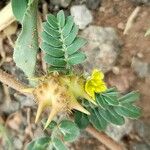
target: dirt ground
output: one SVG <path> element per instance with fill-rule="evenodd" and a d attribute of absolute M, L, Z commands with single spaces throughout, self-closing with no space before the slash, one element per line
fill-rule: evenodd
<path fill-rule="evenodd" d="M 93 25 L 101 26 L 106 27 L 106 26 L 115 28 L 122 44 L 121 51 L 116 64 L 113 71 L 108 72 L 106 75 L 106 79 L 111 86 L 116 86 L 125 93 L 134 90 L 138 90 L 141 94 L 141 98 L 138 104 L 142 109 L 143 113 L 140 119 L 143 122 L 150 119 L 150 76 L 142 78 L 138 76 L 131 66 L 133 57 L 141 58 L 139 59 L 150 64 L 150 36 L 146 37 L 144 35 L 147 29 L 150 28 L 150 6 L 140 5 L 141 9 L 128 35 L 123 35 L 127 20 L 137 5 L 129 0 L 103 0 L 100 7 L 95 10 L 91 10 L 94 17 Z M 3 103 L 4 96 L 5 94 L 5 101 L 9 102 L 11 99 L 15 99 L 13 105 L 14 103 L 14 108 L 12 111 L 5 107 L 1 107 L 0 115 L 0 123 L 5 123 L 11 132 L 13 139 L 20 139 L 17 144 L 21 144 L 26 145 L 30 140 L 33 136 L 34 131 L 34 136 L 42 134 L 39 125 L 34 125 L 34 117 L 36 110 L 34 107 L 30 108 L 21 106 L 20 110 L 20 102 L 18 105 L 18 93 L 11 89 L 5 86 L 1 85 L 0 88 L 0 105 L 4 104 Z M 3 47 L 4 48 L 6 57 L 4 62 L 2 63 L 1 68 L 14 75 L 20 75 L 17 77 L 23 81 L 26 81 L 22 72 L 14 70 L 13 68 L 15 65 L 12 59 L 13 45 L 16 39 L 16 34 L 18 31 L 11 36 L 11 41 L 9 38 L 4 40 Z M 70 149 L 81 150 L 107 150 L 107 148 L 100 143 L 95 139 L 88 135 L 87 137 L 83 136 L 70 146 Z M 131 132 L 131 134 L 124 137 L 122 140 L 126 145 L 130 144 L 132 140 L 139 141 L 139 137 Z M 5 3 L 0 2 L 0 9 Z M 119 73 L 116 73 L 116 68 L 119 69 Z M 21 97 L 21 101 L 22 100 L 27 98 Z M 2 141 L 0 137 L 0 144 Z M 1 57 L 3 54 L 1 51 Z M 9 110 L 8 112 L 5 110 Z M 1 150 L 1 145 L 0 149 Z"/>
<path fill-rule="evenodd" d="M 109 26 L 114 27 L 117 31 L 121 40 L 123 43 L 122 50 L 117 63 L 116 66 L 117 66 L 122 69 L 128 69 L 129 74 L 124 74 L 127 75 L 129 79 L 130 78 L 130 74 L 134 78 L 133 82 L 131 85 L 130 90 L 134 89 L 135 90 L 139 90 L 141 94 L 141 99 L 139 103 L 139 104 L 143 109 L 143 117 L 150 117 L 150 108 L 149 110 L 150 100 L 149 102 L 150 94 L 149 90 L 150 88 L 150 77 L 144 78 L 143 79 L 139 78 L 135 73 L 133 76 L 133 70 L 131 67 L 132 59 L 134 56 L 141 57 L 138 55 L 142 55 L 141 59 L 149 63 L 150 63 L 150 37 L 145 37 L 144 35 L 147 29 L 149 28 L 150 24 L 150 10 L 149 6 L 142 6 L 141 10 L 138 15 L 135 22 L 130 31 L 128 35 L 123 35 L 123 31 L 125 27 L 127 21 L 131 13 L 132 13 L 136 6 L 128 0 L 104 0 L 100 9 L 94 12 L 94 20 L 95 20 L 93 24 L 103 26 Z M 102 8 L 106 10 L 103 12 L 101 12 Z M 118 26 L 121 24 L 121 27 Z"/>

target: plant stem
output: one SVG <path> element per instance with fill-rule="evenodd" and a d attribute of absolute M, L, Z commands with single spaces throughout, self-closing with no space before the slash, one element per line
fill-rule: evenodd
<path fill-rule="evenodd" d="M 11 23 L 15 21 L 15 18 L 12 11 L 11 4 L 12 3 L 8 3 L 0 12 L 0 18 L 1 16 L 0 23 L 0 31 L 1 31 L 11 24 Z"/>
<path fill-rule="evenodd" d="M 106 133 L 99 132 L 95 129 L 94 128 L 89 126 L 89 127 L 86 128 L 86 131 L 90 133 L 92 135 L 97 139 L 111 150 L 123 150 L 123 147 L 112 139 L 105 134 Z M 0 82 L 2 82 L 2 83 L 7 85 L 12 88 L 27 96 L 31 95 L 27 93 L 23 93 L 23 89 L 29 88 L 27 86 L 23 84 L 19 81 L 17 80 L 9 74 L 0 69 Z"/>
<path fill-rule="evenodd" d="M 90 126 L 89 125 L 86 129 L 87 132 L 89 133 L 103 144 L 108 148 L 111 150 L 123 150 L 126 148 L 122 148 L 124 147 L 118 143 L 108 136 L 103 132 L 99 132 L 94 128 Z"/>
<path fill-rule="evenodd" d="M 4 84 L 5 84 L 14 89 L 17 91 L 18 91 L 23 94 L 26 95 L 30 95 L 26 93 L 23 93 L 23 89 L 29 88 L 17 80 L 11 75 L 7 73 L 0 69 L 0 81 Z"/>

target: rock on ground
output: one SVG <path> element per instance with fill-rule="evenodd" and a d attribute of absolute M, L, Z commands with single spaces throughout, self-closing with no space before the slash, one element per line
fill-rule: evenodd
<path fill-rule="evenodd" d="M 141 77 L 141 78 L 150 76 L 150 64 L 139 59 L 140 58 L 133 57 L 132 62 L 132 67 L 135 72 L 136 72 L 139 77 Z"/>
<path fill-rule="evenodd" d="M 116 141 L 118 141 L 119 142 L 123 136 L 127 135 L 131 132 L 133 128 L 133 124 L 131 120 L 126 119 L 126 121 L 124 125 L 120 126 L 113 125 L 109 125 L 106 130 L 106 133 Z"/>
<path fill-rule="evenodd" d="M 93 10 L 99 8 L 99 7 L 101 4 L 102 0 L 86 0 L 86 4 L 88 8 Z"/>
<path fill-rule="evenodd" d="M 51 0 L 51 2 L 53 5 L 57 5 L 61 7 L 65 8 L 69 6 L 72 0 Z"/>
<path fill-rule="evenodd" d="M 83 29 L 92 22 L 93 18 L 91 13 L 89 9 L 88 11 L 88 8 L 84 5 L 75 5 L 74 7 L 73 5 L 70 9 L 71 14 L 74 18 L 74 22 L 79 26 L 79 29 Z"/>
<path fill-rule="evenodd" d="M 95 68 L 100 69 L 104 72 L 106 72 L 110 71 L 115 64 L 119 53 L 121 44 L 115 31 L 114 28 L 109 27 L 105 27 L 95 26 L 92 25 L 85 29 L 81 34 L 82 37 L 86 39 L 88 41 L 86 46 L 82 48 L 83 52 L 84 50 L 87 56 L 87 60 L 83 65 L 84 70 L 88 72 L 90 72 Z"/>
<path fill-rule="evenodd" d="M 108 78 L 108 84 L 112 87 L 116 86 L 115 87 L 121 92 L 124 93 L 128 91 L 129 89 L 134 83 L 136 79 L 136 77 L 134 73 L 131 69 L 125 68 L 121 69 L 120 69 L 118 73 L 119 74 L 115 74 L 113 73 L 109 74 L 107 80 Z M 115 67 L 114 66 L 112 71 L 115 72 L 113 71 Z"/>
<path fill-rule="evenodd" d="M 146 4 L 150 5 L 150 0 L 130 0 L 136 4 Z"/>
<path fill-rule="evenodd" d="M 134 122 L 134 129 L 136 133 L 140 136 L 145 143 L 149 143 L 150 145 L 150 123 L 149 119 L 145 120 L 138 120 Z"/>
<path fill-rule="evenodd" d="M 130 150 L 150 150 L 150 145 L 146 144 L 147 143 L 135 142 L 137 143 L 132 143 L 130 146 Z"/>

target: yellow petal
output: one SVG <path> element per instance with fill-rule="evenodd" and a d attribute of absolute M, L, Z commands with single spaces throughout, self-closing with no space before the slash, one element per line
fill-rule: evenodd
<path fill-rule="evenodd" d="M 95 94 L 94 91 L 94 87 L 92 86 L 88 86 L 86 87 L 86 91 L 93 99 Z"/>
<path fill-rule="evenodd" d="M 99 79 L 104 79 L 104 75 L 103 72 L 99 71 L 101 70 L 94 69 L 92 73 L 92 79 L 101 80 Z"/>

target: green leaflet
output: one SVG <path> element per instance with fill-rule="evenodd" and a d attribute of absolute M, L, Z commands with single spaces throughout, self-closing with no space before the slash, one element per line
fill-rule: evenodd
<path fill-rule="evenodd" d="M 51 14 L 50 13 L 47 17 L 47 22 L 49 23 L 50 27 L 52 27 L 54 29 L 58 30 L 58 25 L 57 20 L 55 16 Z"/>
<path fill-rule="evenodd" d="M 119 106 L 115 107 L 115 111 L 120 115 L 131 118 L 136 119 L 141 115 L 141 109 L 133 105 L 127 104 L 122 105 L 124 106 Z"/>
<path fill-rule="evenodd" d="M 83 52 L 80 52 L 76 53 L 72 55 L 68 58 L 68 62 L 70 65 L 74 65 L 79 64 L 85 61 L 86 57 L 86 56 Z"/>
<path fill-rule="evenodd" d="M 67 120 L 63 120 L 63 122 L 62 120 L 59 126 L 59 128 L 63 135 L 64 136 L 64 140 L 66 141 L 70 141 L 71 142 L 75 140 L 77 140 L 75 139 L 79 136 L 80 132 L 79 129 L 75 123 L 71 121 Z"/>
<path fill-rule="evenodd" d="M 113 124 L 118 125 L 123 125 L 125 122 L 124 118 L 115 112 L 112 107 L 108 107 L 110 108 L 107 108 L 107 110 L 101 109 L 99 109 L 99 111 L 102 117 L 107 121 Z"/>
<path fill-rule="evenodd" d="M 88 116 L 91 123 L 97 130 L 102 131 L 106 129 L 107 125 L 107 121 L 103 118 L 98 109 L 99 108 L 95 108 L 90 110 L 91 115 Z"/>
<path fill-rule="evenodd" d="M 105 100 L 102 95 L 98 94 L 96 94 L 96 101 L 99 106 L 105 109 L 106 108 L 108 107 L 108 104 Z"/>
<path fill-rule="evenodd" d="M 78 126 L 80 129 L 85 129 L 89 124 L 90 123 L 87 115 L 78 111 L 76 111 L 75 114 L 75 122 Z"/>
<path fill-rule="evenodd" d="M 37 24 L 37 12 L 38 0 L 31 0 L 31 2 L 29 3 L 22 20 L 22 30 L 16 42 L 16 44 L 14 49 L 14 53 L 13 57 L 16 64 L 19 68 L 23 70 L 25 74 L 29 77 L 33 77 L 34 76 L 36 61 L 36 57 L 38 49 L 38 41 Z"/>
<path fill-rule="evenodd" d="M 85 39 L 81 38 L 77 37 L 79 38 L 76 38 L 74 42 L 68 47 L 67 48 L 67 53 L 70 55 L 74 54 L 76 52 L 82 47 L 85 45 L 87 41 Z"/>
<path fill-rule="evenodd" d="M 64 55 L 64 50 L 63 52 L 62 48 L 56 48 L 44 42 L 42 42 L 41 46 L 40 46 L 45 53 L 50 55 L 54 57 L 63 57 Z"/>
<path fill-rule="evenodd" d="M 64 41 L 66 46 L 68 46 L 73 42 L 76 37 L 78 33 L 78 26 L 74 24 L 74 25 L 70 33 L 65 39 L 65 41 Z"/>
<path fill-rule="evenodd" d="M 41 48 L 45 53 L 45 58 L 44 60 L 49 64 L 50 68 L 51 71 L 54 70 L 61 72 L 71 72 L 73 66 L 82 63 L 84 60 L 85 62 L 86 57 L 84 53 L 82 52 L 78 52 L 78 51 L 81 47 L 85 45 L 86 41 L 84 39 L 77 37 L 78 32 L 78 28 L 73 21 L 73 20 L 72 16 L 68 16 L 66 19 L 63 11 L 59 11 L 57 14 L 57 16 L 50 14 L 47 16 L 47 20 L 44 24 L 43 22 L 43 27 L 44 31 L 42 33 L 42 41 Z M 52 70 L 51 68 L 52 66 L 53 68 Z"/>
<path fill-rule="evenodd" d="M 68 36 L 71 31 L 74 24 L 73 17 L 72 16 L 68 16 L 66 20 L 66 23 L 63 29 L 62 28 L 62 33 L 64 37 Z"/>
<path fill-rule="evenodd" d="M 65 16 L 63 11 L 62 10 L 58 12 L 57 17 L 58 23 L 61 28 L 63 28 L 65 24 Z"/>
<path fill-rule="evenodd" d="M 21 23 L 23 19 L 23 17 L 26 11 L 28 3 L 28 0 L 11 0 L 12 8 L 13 13 L 17 20 Z"/>
<path fill-rule="evenodd" d="M 105 101 L 111 105 L 118 105 L 119 103 L 118 99 L 117 98 L 117 97 L 110 95 L 112 94 L 108 95 L 107 93 L 105 94 L 101 94 L 101 95 Z"/>
<path fill-rule="evenodd" d="M 68 149 L 64 144 L 61 139 L 58 138 L 54 138 L 52 141 L 52 143 L 55 149 L 58 150 L 68 150 Z"/>
<path fill-rule="evenodd" d="M 51 56 L 47 54 L 46 54 L 44 58 L 45 61 L 49 64 L 53 66 L 60 67 L 64 67 L 66 65 L 66 61 L 62 58 L 56 58 Z"/>
<path fill-rule="evenodd" d="M 56 36 L 56 38 L 59 37 L 60 37 L 60 33 L 56 30 L 51 28 L 47 22 L 44 22 L 43 24 L 43 28 L 46 33 L 55 38 Z"/>
<path fill-rule="evenodd" d="M 62 45 L 62 41 L 61 43 L 60 39 L 54 38 L 45 32 L 42 32 L 42 35 L 41 35 L 44 42 L 45 42 L 50 45 L 54 47 L 61 47 Z"/>
<path fill-rule="evenodd" d="M 41 137 L 39 138 L 34 140 L 27 145 L 26 149 L 29 150 L 45 150 L 49 145 L 49 141 L 50 143 L 51 139 L 50 137 Z"/>
<path fill-rule="evenodd" d="M 125 95 L 120 98 L 119 97 L 119 101 L 122 105 L 128 103 L 132 103 L 138 100 L 139 100 L 140 96 L 141 95 L 137 92 L 133 91 L 134 92 L 131 92 Z"/>

